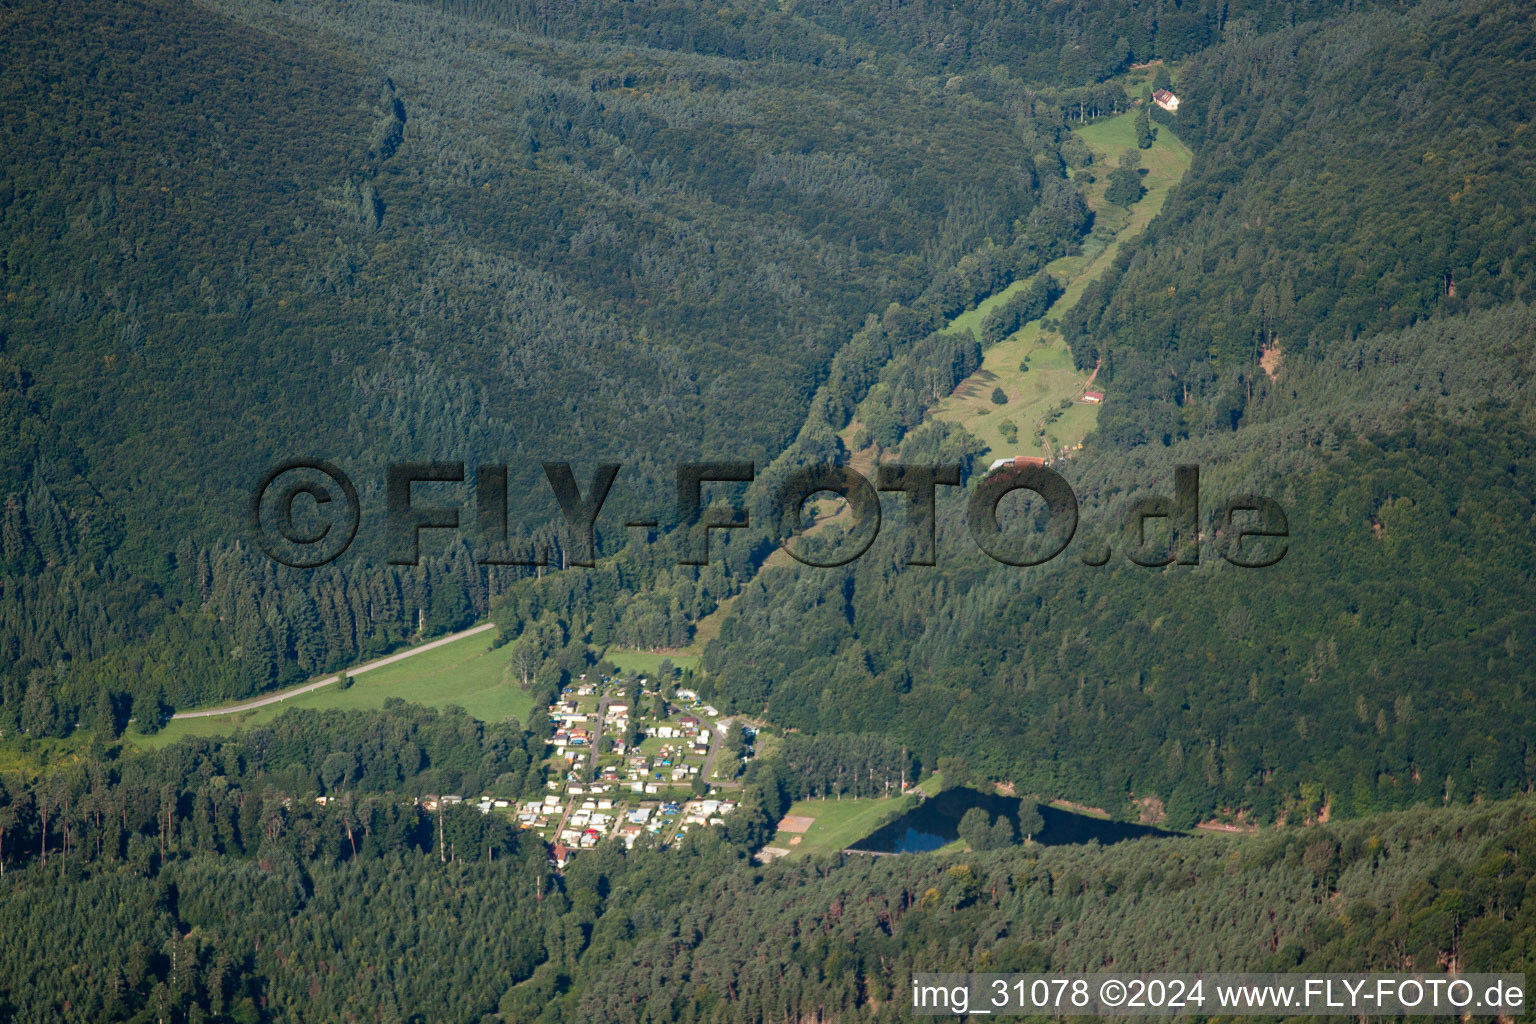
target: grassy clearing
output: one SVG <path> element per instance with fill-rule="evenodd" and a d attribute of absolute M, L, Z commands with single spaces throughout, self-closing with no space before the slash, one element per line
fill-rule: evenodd
<path fill-rule="evenodd" d="M 875 799 L 821 799 L 797 801 L 786 814 L 814 818 L 814 822 L 797 845 L 791 845 L 796 833 L 779 831 L 768 845 L 790 850 L 793 855 L 817 855 L 839 851 L 864 838 L 888 821 L 903 814 L 919 801 L 915 794 Z M 935 773 L 916 787 L 929 797 L 937 795 L 943 788 L 942 775 Z"/>
<path fill-rule="evenodd" d="M 903 813 L 917 802 L 916 796 L 907 796 L 879 799 L 821 799 L 796 801 L 787 814 L 815 818 L 814 822 L 804 834 L 798 845 L 791 845 L 796 834 L 780 831 L 768 845 L 790 850 L 792 855 L 819 855 L 839 851 L 867 836 L 885 822 Z"/>
<path fill-rule="evenodd" d="M 943 774 L 936 771 L 916 787 L 928 797 L 937 796 L 944 788 Z"/>
<path fill-rule="evenodd" d="M 663 656 L 669 656 L 676 666 L 696 669 L 704 648 L 719 635 L 722 624 L 729 615 L 736 599 L 740 596 L 739 592 L 718 602 L 716 608 L 694 623 L 694 637 L 689 645 L 669 655 L 656 655 L 657 663 Z M 776 566 L 775 559 L 782 557 L 786 563 L 790 559 L 782 550 L 773 552 L 764 567 Z M 631 652 L 644 655 L 649 652 Z M 621 656 L 627 652 L 619 651 Z"/>
<path fill-rule="evenodd" d="M 972 331 L 979 339 L 982 335 L 982 329 L 986 316 L 1003 304 L 1017 292 L 1022 290 L 1029 284 L 1029 278 L 1013 282 L 1001 290 L 983 299 L 972 309 L 961 313 L 952 320 L 945 330 L 950 333 L 962 333 L 967 330 Z"/>
<path fill-rule="evenodd" d="M 248 712 L 223 716 L 172 720 L 156 735 L 144 736 L 131 726 L 124 739 L 137 746 L 157 749 L 186 736 L 226 735 L 239 728 L 267 722 L 290 708 L 316 709 L 363 709 L 380 707 L 390 696 L 438 708 L 456 704 L 483 721 L 499 721 L 510 716 L 526 721 L 533 708 L 533 699 L 519 687 L 509 662 L 514 643 L 492 650 L 492 632 L 487 631 L 355 677 L 353 685 L 344 691 L 334 684 L 300 696 Z"/>
<path fill-rule="evenodd" d="M 1089 377 L 1075 368 L 1069 349 L 1057 334 L 1043 330 L 1042 320 L 1060 316 L 1075 305 L 1090 283 L 1102 276 L 1127 240 L 1140 233 L 1162 208 L 1168 194 L 1186 172 L 1193 154 L 1165 127 L 1159 126 L 1155 145 L 1141 153 L 1147 195 L 1128 209 L 1107 203 L 1103 197 L 1109 169 L 1125 150 L 1136 148 L 1133 111 L 1076 130 L 1095 155 L 1091 182 L 1079 171 L 1088 204 L 1095 212 L 1095 226 L 1082 254 L 1055 260 L 1045 269 L 1065 285 L 1065 291 L 1047 313 L 986 351 L 982 366 L 935 409 L 933 417 L 961 424 L 988 445 L 990 458 L 1018 454 L 1048 457 L 1080 443 L 1096 422 L 1097 407 L 1077 402 Z M 1026 282 L 1016 282 L 950 322 L 950 330 L 978 329 L 987 312 Z M 1001 407 L 991 402 L 992 389 L 1001 387 L 1009 401 Z M 1008 440 L 1010 423 L 1017 440 Z"/>
<path fill-rule="evenodd" d="M 1140 151 L 1142 167 L 1148 171 L 1143 180 L 1148 193 L 1130 208 L 1130 217 L 1116 241 L 1122 241 L 1140 232 L 1161 209 L 1169 192 L 1182 178 L 1191 163 L 1192 153 L 1166 126 L 1154 124 L 1157 136 L 1151 148 Z M 1117 162 L 1121 153 L 1136 148 L 1134 112 L 1099 121 L 1076 130 L 1095 155 L 1095 166 L 1090 169 L 1096 179 L 1087 189 L 1088 204 L 1096 210 L 1104 209 L 1103 192 L 1107 185 L 1107 170 Z"/>
<path fill-rule="evenodd" d="M 667 747 L 677 748 L 681 741 L 675 738 L 671 739 L 666 739 L 651 735 L 647 735 L 636 749 L 640 752 L 652 757 L 657 756 Z"/>
<path fill-rule="evenodd" d="M 608 649 L 603 657 L 623 671 L 632 671 L 642 676 L 653 677 L 657 674 L 661 662 L 669 659 L 677 669 L 697 669 L 699 658 L 698 653 L 688 653 L 677 651 L 663 653 L 633 650 Z"/>

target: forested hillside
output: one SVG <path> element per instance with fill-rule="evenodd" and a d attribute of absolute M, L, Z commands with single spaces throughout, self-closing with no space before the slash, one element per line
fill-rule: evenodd
<path fill-rule="evenodd" d="M 1531 778 L 1520 718 L 1486 706 L 1497 748 L 1419 753 L 1387 742 L 1401 707 L 1438 707 L 1420 687 L 1430 667 L 1475 659 L 1499 696 L 1519 694 L 1529 566 L 1515 538 L 1527 509 L 1523 426 L 1483 400 L 1520 404 L 1530 345 L 1524 307 L 1458 319 L 1525 296 L 1522 50 L 1530 22 L 1514 10 L 1435 6 L 1273 24 L 1251 12 L 1199 13 L 1202 28 L 1175 45 L 1170 13 L 1099 71 L 1054 79 L 1022 63 L 1004 72 L 924 78 L 925 59 L 829 8 L 744 14 L 901 55 L 900 73 L 803 56 L 768 69 L 750 47 L 731 57 L 699 38 L 601 43 L 510 8 L 228 3 L 215 15 L 170 3 L 141 10 L 82 4 L 14 8 L 14 145 L 6 149 L 8 473 L 0 637 L 11 657 L 1 685 L 7 729 L 44 736 L 261 690 L 496 612 L 508 629 L 552 613 L 565 641 L 674 647 L 752 572 L 763 549 L 737 542 L 708 570 L 667 566 L 669 550 L 624 556 L 619 569 L 514 586 L 516 571 L 487 572 L 456 542 L 414 572 L 379 567 L 377 538 L 317 573 L 275 568 L 239 544 L 243 489 L 275 458 L 317 450 L 352 468 L 376 511 L 381 463 L 401 455 L 510 461 L 513 532 L 544 547 L 561 544 L 536 458 L 626 461 L 611 515 L 656 512 L 675 456 L 700 452 L 758 459 L 761 497 L 798 461 L 841 457 L 837 432 L 891 367 L 926 367 L 901 394 L 946 386 L 975 368 L 983 338 L 939 332 L 951 316 L 1072 248 L 1091 224 L 1062 156 L 1074 95 L 1036 87 L 1084 84 L 1139 57 L 1186 56 L 1179 132 L 1197 147 L 1196 164 L 1164 213 L 1062 322 L 1080 365 L 1101 359 L 1111 395 L 1095 442 L 1073 469 L 1091 514 L 1109 515 L 1178 460 L 1208 460 L 1207 481 L 1252 491 L 1306 469 L 1301 533 L 1333 522 L 1315 508 L 1347 506 L 1352 523 L 1378 523 L 1376 551 L 1337 531 L 1296 552 L 1240 607 L 1223 601 L 1217 711 L 1177 695 L 1213 669 L 1180 664 L 1194 625 L 1218 621 L 1189 600 L 1171 601 L 1145 666 L 1126 658 L 1151 579 L 1126 566 L 1078 583 L 1077 613 L 1056 605 L 1057 571 L 1013 576 L 974 558 L 927 577 L 884 569 L 898 557 L 882 546 L 847 573 L 767 574 L 708 655 L 714 692 L 734 706 L 818 731 L 862 731 L 897 707 L 938 701 L 909 727 L 930 757 L 965 754 L 983 771 L 1117 805 L 1147 795 L 1190 815 L 1378 806 L 1506 792 Z M 1442 469 L 1413 455 L 1418 438 L 1444 436 L 1450 458 L 1505 460 L 1480 482 L 1450 482 L 1505 541 L 1469 553 L 1481 593 L 1440 578 L 1443 555 L 1391 542 L 1390 519 L 1412 511 L 1427 543 L 1451 541 L 1427 523 Z M 113 49 L 94 78 L 82 78 L 87 21 L 190 69 L 174 82 Z M 965 458 L 976 450 L 955 427 L 922 427 L 923 404 L 893 409 L 912 457 Z M 1102 760 L 1087 686 L 1118 678 L 1139 696 L 1112 705 L 1136 739 Z M 1233 700 L 1288 707 L 1310 686 L 1290 739 L 1244 734 Z M 1371 579 L 1406 551 L 1419 596 L 1367 597 Z M 1339 560 L 1353 570 L 1298 619 L 1286 588 L 1311 591 Z M 950 697 L 956 687 L 1003 713 L 979 736 Z M 1432 594 L 1438 607 L 1383 637 L 1361 609 L 1398 619 Z M 1425 172 L 1395 176 L 1381 153 L 1416 154 Z M 1014 727 L 1067 754 L 1021 756 Z M 19 91 L 26 74 L 67 82 L 41 99 Z M 1381 482 L 1355 497 L 1362 458 Z M 932 32 L 914 8 L 907 41 Z M 1277 378 L 1257 367 L 1265 351 L 1279 353 Z M 187 393 L 198 376 L 232 383 Z M 1450 74 L 1475 58 L 1481 78 Z M 257 72 L 276 60 L 291 80 Z"/>
<path fill-rule="evenodd" d="M 823 67 L 848 67 L 871 61 L 922 74 L 948 73 L 968 69 L 996 69 L 1036 85 L 1079 86 L 1109 77 L 1137 62 L 1186 57 L 1225 39 L 1247 39 L 1258 33 L 1338 15 L 1340 5 L 1320 0 L 1278 6 L 1244 0 L 1146 4 L 1124 1 L 1039 5 L 968 0 L 944 3 L 922 1 L 883 5 L 807 0 L 783 3 L 752 0 L 706 8 L 673 0 L 649 0 L 619 4 L 554 4 L 528 0 L 422 0 L 442 9 L 531 33 L 615 44 L 638 45 L 737 58 L 794 62 Z"/>
<path fill-rule="evenodd" d="M 1080 365 L 1091 367 L 1102 354 L 1108 376 L 1141 401 L 1109 404 L 1102 425 L 1103 441 L 1118 447 L 1182 436 L 1213 422 L 1237 425 L 1249 397 L 1268 383 L 1258 361 L 1268 348 L 1303 362 L 1353 346 L 1358 340 L 1422 320 L 1532 299 L 1536 257 L 1528 226 L 1533 213 L 1533 141 L 1524 127 L 1533 115 L 1530 46 L 1536 27 L 1528 10 L 1491 3 L 1431 3 L 1400 13 L 1364 13 L 1337 24 L 1311 24 L 1213 48 L 1183 70 L 1178 131 L 1198 152 L 1189 177 L 1146 236 L 1067 318 L 1066 331 Z"/>
<path fill-rule="evenodd" d="M 715 694 L 734 708 L 817 733 L 886 729 L 926 755 L 963 757 L 985 775 L 1186 826 L 1209 816 L 1251 815 L 1260 821 L 1506 795 L 1536 782 L 1530 699 L 1533 492 L 1530 386 L 1536 325 L 1525 303 L 1532 281 L 1522 223 L 1530 218 L 1524 127 L 1532 97 L 1524 55 L 1536 31 L 1528 13 L 1501 6 L 1427 5 L 1406 13 L 1373 13 L 1225 44 L 1191 62 L 1177 127 L 1196 144 L 1196 162 L 1164 212 L 1063 320 L 1080 366 L 1102 359 L 1108 400 L 1087 450 L 1062 468 L 1085 506 L 1077 543 L 1057 562 L 1027 571 L 989 562 L 969 544 L 957 497 L 940 516 L 941 566 L 905 567 L 906 548 L 891 539 L 845 570 L 774 570 L 749 586 L 705 657 Z M 1135 497 L 1171 491 L 1175 463 L 1201 465 L 1203 563 L 1158 571 L 1130 564 L 1120 522 Z M 1273 568 L 1239 571 L 1221 562 L 1224 502 L 1243 492 L 1272 496 L 1289 516 L 1288 554 Z M 1106 543 L 1115 553 L 1107 568 L 1089 568 Z"/>
<path fill-rule="evenodd" d="M 931 2 L 606 0 L 0 0 L 0 1021 L 742 1024 L 903 1020 L 913 970 L 1536 970 L 1536 547 L 1536 152 L 1536 10 L 1493 0 Z M 987 558 L 966 529 L 966 497 L 1027 422 L 970 433 L 1031 370 L 1024 332 L 1068 384 L 1040 401 L 1081 427 L 1066 445 L 1041 446 L 1080 502 L 1076 537 L 1058 559 L 1025 568 Z M 384 699 L 384 673 L 365 710 L 292 710 L 213 738 L 148 738 L 177 710 L 272 691 L 489 618 L 476 650 L 411 680 L 417 699 L 455 665 L 477 659 L 501 722 Z M 778 551 L 777 488 L 805 465 L 876 460 L 953 464 L 964 486 L 938 486 L 936 565 L 919 564 L 907 497 L 888 492 L 880 537 L 856 562 L 814 569 Z M 878 815 L 966 782 L 1191 834 L 1043 847 L 983 813 L 938 853 L 849 856 L 854 813 L 774 850 L 803 803 Z M 351 551 L 316 570 L 275 565 L 248 532 L 248 494 L 271 465 L 298 455 L 331 460 L 358 484 L 363 526 Z M 674 464 L 712 458 L 752 461 L 751 529 L 713 533 L 710 565 L 683 564 Z M 463 535 L 424 534 L 420 566 L 387 563 L 384 466 L 435 460 L 467 463 L 467 482 L 417 491 L 460 506 Z M 623 463 L 598 527 L 598 565 L 582 568 L 540 462 L 570 462 L 584 492 L 598 463 Z M 546 564 L 484 565 L 473 467 L 508 464 L 509 551 Z M 1271 498 L 1288 522 L 1263 569 L 1234 566 L 1242 495 Z M 1194 528 L 1127 527 L 1140 499 L 1173 493 L 1177 466 L 1200 467 Z M 1015 494 L 1002 504 L 1007 543 L 1029 540 L 1040 511 Z M 603 778 L 603 829 L 565 832 Z M 836 545 L 851 516 L 818 518 L 811 547 Z M 935 417 L 970 382 L 970 419 Z"/>
<path fill-rule="evenodd" d="M 117 721 L 164 697 L 174 707 L 265 689 L 482 616 L 516 571 L 485 572 L 464 547 L 428 542 L 428 564 L 414 573 L 383 567 L 382 531 L 365 529 L 343 562 L 314 574 L 275 570 L 245 540 L 244 501 L 268 465 L 295 455 L 324 455 L 357 480 L 368 523 L 379 524 L 385 463 L 438 458 L 510 465 L 509 509 L 513 542 L 559 553 L 563 543 L 539 460 L 625 463 L 604 527 L 669 509 L 673 462 L 702 455 L 769 460 L 795 434 L 828 363 L 869 311 L 921 294 L 975 248 L 1020 245 L 1043 182 L 1058 184 L 1057 123 L 1013 86 L 982 96 L 919 78 L 554 39 L 409 5 L 119 3 L 74 1 L 7 6 L 0 210 L 5 287 L 0 336 L 6 414 L 0 616 L 2 730 L 23 729 L 21 702 L 35 685 L 63 707 L 43 732 L 85 721 L 104 686 Z M 997 286 L 997 277 L 967 282 L 961 305 Z M 636 640 L 664 644 L 676 627 L 665 620 Z"/>
<path fill-rule="evenodd" d="M 0 918 L 0 1020 L 113 1021 L 621 1021 L 907 1020 L 906 981 L 911 970 L 1427 970 L 1451 957 L 1465 970 L 1531 971 L 1535 835 L 1530 800 L 1382 816 L 1253 838 L 1193 837 L 1085 847 L 1016 848 L 978 855 L 783 861 L 759 867 L 745 858 L 752 830 L 707 829 L 667 853 L 607 844 L 554 873 L 542 844 L 462 804 L 429 814 L 412 799 L 517 761 L 518 733 L 399 707 L 364 716 L 289 715 L 235 743 L 182 745 L 127 765 L 99 764 L 0 796 L 3 846 L 46 850 L 8 854 Z"/>

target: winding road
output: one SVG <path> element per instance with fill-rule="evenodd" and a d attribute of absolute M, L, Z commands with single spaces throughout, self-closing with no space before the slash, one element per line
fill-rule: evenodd
<path fill-rule="evenodd" d="M 334 674 L 300 686 L 261 698 L 234 705 L 211 709 L 174 713 L 173 719 L 212 717 L 238 713 L 260 708 L 302 695 L 339 681 L 341 674 Z M 346 674 L 354 676 L 404 660 L 470 636 L 494 629 L 494 623 L 487 622 L 470 628 L 347 670 Z"/>

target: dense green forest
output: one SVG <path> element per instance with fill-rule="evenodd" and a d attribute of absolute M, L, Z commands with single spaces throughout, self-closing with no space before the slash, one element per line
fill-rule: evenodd
<path fill-rule="evenodd" d="M 518 573 L 474 568 L 470 551 L 429 541 L 427 566 L 415 572 L 384 569 L 381 531 L 364 529 L 353 552 L 323 573 L 279 574 L 244 548 L 243 500 L 268 465 L 294 455 L 323 454 L 358 481 L 367 521 L 378 524 L 385 462 L 439 458 L 509 464 L 512 538 L 560 557 L 564 544 L 539 460 L 625 463 L 604 527 L 622 544 L 621 516 L 651 516 L 670 499 L 673 462 L 708 455 L 769 460 L 793 436 L 832 357 L 868 311 L 933 290 L 931 279 L 975 248 L 1061 244 L 1027 228 L 1043 182 L 1059 180 L 1058 125 L 1012 88 L 991 96 L 945 90 L 921 79 L 540 38 L 407 6 L 123 4 L 15 4 L 7 10 L 4 163 L 0 175 L 5 295 L 0 331 L 6 414 L 0 639 L 6 716 L 14 729 L 27 688 L 38 682 L 78 720 L 104 682 L 123 706 L 165 694 L 173 707 L 264 689 L 481 615 Z M 959 276 L 946 301 L 957 310 L 1008 278 L 1002 266 L 989 278 Z M 668 618 L 632 633 L 634 642 L 668 644 L 681 627 Z"/>
<path fill-rule="evenodd" d="M 1532 116 L 1529 45 L 1534 29 L 1529 11 L 1500 5 L 1427 3 L 1400 14 L 1359 14 L 1340 26 L 1311 24 L 1212 49 L 1183 72 L 1179 136 L 1198 150 L 1192 173 L 1147 234 L 1073 311 L 1065 326 L 1080 366 L 1092 366 L 1101 353 L 1125 389 L 1147 400 L 1106 406 L 1102 440 L 1121 446 L 1182 436 L 1210 421 L 1238 424 L 1250 395 L 1266 387 L 1258 359 L 1271 347 L 1301 361 L 1355 345 L 1357 340 L 1424 320 L 1531 300 L 1536 251 L 1531 241 L 1533 142 L 1521 128 Z"/>
<path fill-rule="evenodd" d="M 1536 12 L 1494 0 L 1264 4 L 1243 0 L 892 3 L 497 0 L 4 0 L 0 14 L 0 1021 L 757 1022 L 902 1020 L 912 970 L 1536 970 L 1536 676 L 1536 407 L 1535 218 Z M 730 717 L 728 762 L 755 725 L 765 751 L 723 782 L 738 808 L 670 844 L 606 840 L 557 869 L 543 840 L 474 799 L 530 800 L 551 791 L 549 703 L 623 651 L 675 657 L 691 657 L 657 702 L 685 684 Z M 1083 447 L 1053 466 L 1075 489 L 1081 521 L 1063 556 L 1029 569 L 992 561 L 970 540 L 965 500 L 996 451 L 933 409 L 1027 324 L 1060 336 L 1106 396 Z M 1046 847 L 975 817 L 964 849 L 915 856 L 754 859 L 794 801 L 885 798 L 937 770 L 1178 830 L 1217 818 L 1257 831 Z M 138 748 L 174 711 L 287 686 L 489 618 L 510 643 L 531 719 L 491 722 L 393 701 L 376 711 L 295 711 L 231 736 Z M 885 493 L 883 531 L 862 559 L 830 570 L 780 556 L 776 491 L 797 469 L 871 454 L 955 466 L 964 487 L 938 487 L 936 565 L 916 564 L 905 496 Z M 247 535 L 248 492 L 271 465 L 301 455 L 343 466 L 361 491 L 363 529 L 342 559 L 315 570 L 276 566 Z M 384 466 L 431 460 L 508 465 L 509 550 L 547 564 L 487 565 L 472 481 L 419 491 L 462 506 L 463 534 L 425 533 L 421 565 L 386 564 Z M 1075 131 L 1135 107 L 1141 144 L 1175 131 L 1195 158 L 1157 215 L 1085 289 L 1044 269 L 1104 248 L 1105 201 L 1146 211 L 1134 147 L 1108 164 Z M 751 529 L 713 533 L 710 565 L 683 564 L 673 466 L 703 459 L 751 460 L 756 479 L 727 493 L 751 511 Z M 583 488 L 601 462 L 623 464 L 597 529 L 598 565 L 582 569 L 540 462 L 570 462 Z M 1192 464 L 1201 472 L 1195 529 L 1136 538 L 1127 517 Z M 1272 498 L 1288 521 L 1261 570 L 1231 565 L 1243 494 Z M 1008 544 L 1029 539 L 1039 509 L 1013 494 L 1002 506 Z M 1149 104 L 1152 86 L 1180 94 L 1176 115 Z M 845 533 L 834 515 L 810 543 L 831 548 Z"/>
<path fill-rule="evenodd" d="M 1137 62 L 1187 57 L 1225 39 L 1240 39 L 1337 14 L 1342 6 L 1321 0 L 1278 6 L 1241 0 L 1138 3 L 1121 0 L 1035 5 L 979 0 L 939 3 L 922 0 L 884 5 L 798 0 L 786 3 L 739 2 L 711 9 L 669 0 L 587 5 L 516 0 L 435 0 L 440 9 L 542 35 L 662 48 L 746 59 L 800 63 L 823 67 L 850 67 L 871 61 L 921 74 L 999 68 L 1036 85 L 1079 86 L 1106 78 Z M 1357 2 L 1350 9 L 1376 6 Z"/>
<path fill-rule="evenodd" d="M 105 679 L 117 706 L 165 698 L 175 707 L 285 683 L 483 614 L 519 573 L 468 568 L 464 552 L 433 542 L 423 571 L 378 570 L 382 541 L 370 530 L 330 572 L 269 581 L 241 550 L 240 504 L 266 465 L 295 454 L 321 453 L 354 472 L 371 522 L 382 509 L 382 464 L 403 457 L 510 463 L 513 538 L 559 559 L 564 543 L 537 459 L 625 462 L 611 517 L 656 516 L 676 457 L 718 454 L 780 464 L 838 451 L 820 423 L 839 429 L 878 380 L 869 436 L 952 457 L 973 453 L 952 428 L 918 429 L 931 398 L 975 368 L 980 339 L 935 333 L 945 318 L 1071 247 L 1090 220 L 1064 169 L 1082 162 L 1065 125 L 1130 102 L 1120 87 L 1095 82 L 1137 60 L 1200 56 L 1187 73 L 1198 97 L 1231 54 L 1268 53 L 1334 29 L 1332 8 L 1106 5 L 1086 10 L 907 6 L 888 18 L 828 7 L 745 6 L 692 20 L 687 5 L 396 5 L 101 3 L 12 5 L 6 35 L 7 140 L 0 190 L 6 288 L 0 330 L 6 416 L 3 626 L 6 718 L 36 681 L 81 721 Z M 632 621 L 626 641 L 673 647 L 693 619 L 687 599 Z M 606 551 L 627 538 L 607 526 Z M 1210 401 L 1230 404 L 1231 381 Z M 1200 371 L 1182 377 L 1205 395 Z"/>
<path fill-rule="evenodd" d="M 1184 69 L 1178 130 L 1198 147 L 1194 167 L 1165 210 L 1062 322 L 1081 367 L 1101 359 L 1109 399 L 1087 450 L 1064 470 L 1084 506 L 1078 545 L 1055 563 L 1027 571 L 994 564 L 969 547 L 958 498 L 941 495 L 939 568 L 909 569 L 895 537 L 843 571 L 767 571 L 749 586 L 705 656 L 712 692 L 731 707 L 818 733 L 884 729 L 933 759 L 961 755 L 982 772 L 1038 791 L 1077 796 L 1128 815 L 1162 810 L 1175 825 L 1241 813 L 1263 820 L 1512 794 L 1536 782 L 1536 752 L 1531 748 L 1532 528 L 1530 376 L 1534 365 L 1524 222 L 1530 218 L 1524 126 L 1532 96 L 1524 54 L 1536 28 L 1528 13 L 1500 6 L 1428 5 L 1400 14 L 1370 13 L 1233 41 L 1206 52 Z M 1121 522 L 1133 498 L 1170 491 L 1176 462 L 1202 466 L 1203 564 L 1152 571 L 1128 562 Z M 1289 515 L 1288 553 L 1278 566 L 1243 573 L 1221 563 L 1224 502 L 1243 492 L 1272 496 Z M 1104 570 L 1083 565 L 1107 544 L 1116 554 Z M 1398 174 L 1409 153 L 1424 172 Z"/>
<path fill-rule="evenodd" d="M 1019 847 L 966 855 L 785 861 L 757 867 L 745 855 L 759 837 L 751 827 L 705 830 L 669 852 L 607 844 L 554 872 L 543 846 L 463 804 L 428 814 L 412 798 L 518 762 L 519 733 L 400 706 L 362 718 L 291 714 L 234 742 L 181 746 L 126 764 L 94 763 L 0 798 L 6 848 L 31 847 L 10 859 L 0 911 L 0 1019 L 78 1021 L 628 1021 L 907 1020 L 904 991 L 910 970 L 1191 969 L 1423 970 L 1452 957 L 1466 970 L 1531 971 L 1536 925 L 1530 894 L 1536 881 L 1536 827 L 1529 800 L 1372 817 L 1253 838 L 1195 837 L 1069 847 Z"/>
<path fill-rule="evenodd" d="M 1481 440 L 1473 445 L 1446 422 L 1348 442 L 1276 493 L 1289 512 L 1290 550 L 1280 564 L 1264 570 L 1235 570 L 1209 549 L 1199 569 L 1148 570 L 1124 560 L 1093 570 L 1072 557 L 1053 571 L 1032 573 L 991 562 L 971 548 L 958 515 L 940 516 L 941 566 L 918 577 L 904 544 L 881 544 L 849 569 L 816 573 L 774 569 L 748 586 L 706 656 L 707 685 L 730 706 L 814 733 L 881 731 L 921 752 L 926 763 L 958 755 L 979 773 L 1043 792 L 1067 794 L 1128 812 L 1131 800 L 1155 797 L 1180 828 L 1220 812 L 1310 818 L 1327 805 L 1345 815 L 1420 802 L 1503 796 L 1527 790 L 1536 771 L 1528 714 L 1532 560 L 1528 539 L 1536 498 L 1517 468 L 1533 444 L 1529 432 L 1503 434 L 1497 420 L 1471 421 Z M 1458 667 L 1475 666 L 1476 686 L 1458 680 Z M 1204 528 L 1219 528 L 1219 504 Z M 1458 467 L 1451 477 L 1425 465 Z"/>

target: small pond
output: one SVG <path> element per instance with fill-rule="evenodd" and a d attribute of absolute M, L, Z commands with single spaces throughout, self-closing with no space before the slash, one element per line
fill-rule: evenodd
<path fill-rule="evenodd" d="M 960 787 L 946 790 L 920 804 L 862 840 L 851 844 L 850 849 L 880 853 L 915 853 L 935 850 L 957 839 L 960 820 L 970 808 L 982 807 L 992 818 L 1005 814 L 1017 826 L 1021 800 Z M 1039 810 L 1045 826 L 1032 838 L 1043 845 L 1062 845 L 1084 843 L 1093 840 L 1105 845 L 1135 838 L 1175 834 L 1151 827 L 1119 822 L 1040 805 Z"/>

